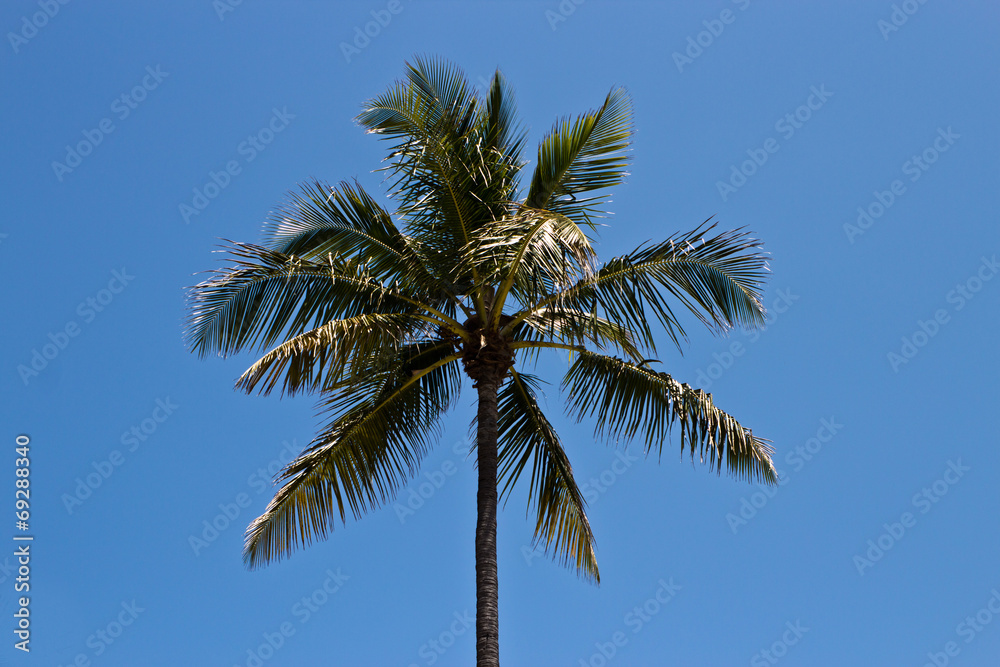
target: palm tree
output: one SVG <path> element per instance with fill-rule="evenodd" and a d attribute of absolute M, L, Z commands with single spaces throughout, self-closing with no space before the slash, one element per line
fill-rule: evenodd
<path fill-rule="evenodd" d="M 485 95 L 473 89 L 459 69 L 438 60 L 417 59 L 385 94 L 367 102 L 357 120 L 364 128 L 392 142 L 386 170 L 398 206 L 392 214 L 356 183 L 307 183 L 271 216 L 262 245 L 227 242 L 232 264 L 191 289 L 187 338 L 194 352 L 226 356 L 245 349 L 269 350 L 236 381 L 245 392 L 316 393 L 329 420 L 309 446 L 277 476 L 281 486 L 263 513 L 247 529 L 244 558 L 249 568 L 262 566 L 328 535 L 337 522 L 390 502 L 417 470 L 467 375 L 477 393 L 476 442 L 478 516 L 475 536 L 477 665 L 499 665 L 496 507 L 530 466 L 529 506 L 535 509 L 534 543 L 585 578 L 599 583 L 594 537 L 561 440 L 535 398 L 541 380 L 522 369 L 548 350 L 569 351 L 572 363 L 562 382 L 572 417 L 597 417 L 597 436 L 613 442 L 642 439 L 646 453 L 660 452 L 672 426 L 679 430 L 681 445 L 718 472 L 775 484 L 769 445 L 713 403 L 711 396 L 654 369 L 654 319 L 678 348 L 687 335 L 674 310 L 679 304 L 714 331 L 762 324 L 761 288 L 766 264 L 758 242 L 741 231 L 717 233 L 708 223 L 659 243 L 649 243 L 599 266 L 591 242 L 596 218 L 605 217 L 606 189 L 623 181 L 632 131 L 631 103 L 624 90 L 613 90 L 600 107 L 573 120 L 560 120 L 542 140 L 526 196 L 520 186 L 525 132 L 518 127 L 511 89 L 497 70 Z"/>

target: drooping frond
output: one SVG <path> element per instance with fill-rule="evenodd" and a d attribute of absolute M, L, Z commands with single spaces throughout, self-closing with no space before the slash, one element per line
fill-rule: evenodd
<path fill-rule="evenodd" d="M 499 480 L 502 484 L 501 497 L 508 496 L 524 470 L 531 464 L 531 478 L 529 488 L 529 512 L 532 505 L 536 507 L 536 524 L 533 543 L 541 546 L 564 566 L 573 565 L 581 576 L 599 583 L 599 575 L 594 548 L 595 540 L 585 512 L 585 501 L 573 477 L 572 468 L 556 432 L 539 407 L 532 387 L 533 377 L 515 372 L 501 390 L 499 397 Z"/>
<path fill-rule="evenodd" d="M 457 361 L 460 357 L 439 344 L 417 352 L 384 372 L 353 384 L 351 395 L 329 394 L 323 401 L 324 410 L 337 414 L 335 418 L 302 454 L 287 465 L 277 479 L 282 485 L 261 516 L 252 522 L 247 531 L 243 558 L 251 569 L 288 556 L 295 549 L 326 538 L 338 520 L 345 521 L 348 509 L 356 520 L 371 509 L 391 501 L 401 486 L 416 473 L 420 461 L 437 431 L 440 416 L 458 394 Z"/>
<path fill-rule="evenodd" d="M 589 416 L 597 416 L 596 434 L 602 438 L 630 440 L 639 435 L 643 436 L 647 453 L 655 449 L 659 455 L 675 423 L 681 435 L 681 450 L 688 448 L 693 459 L 696 450 L 703 462 L 720 472 L 724 462 L 728 473 L 736 477 L 773 484 L 777 483 L 777 475 L 771 460 L 772 451 L 767 442 L 754 436 L 750 430 L 713 404 L 711 395 L 676 381 L 670 375 L 619 359 L 583 351 L 577 355 L 563 382 L 569 398 L 568 410 L 579 420 Z"/>
<path fill-rule="evenodd" d="M 545 209 L 565 215 L 579 222 L 589 221 L 592 216 L 607 215 L 603 208 L 607 196 L 584 196 L 588 193 L 615 185 L 624 180 L 628 163 L 627 154 L 632 134 L 632 110 L 630 98 L 624 89 L 618 89 L 610 92 L 602 106 L 571 121 L 567 119 L 558 122 L 542 141 L 538 150 L 537 162 L 525 204 L 529 207 Z"/>

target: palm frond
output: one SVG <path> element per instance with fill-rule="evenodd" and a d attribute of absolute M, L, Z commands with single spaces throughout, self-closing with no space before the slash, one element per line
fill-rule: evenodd
<path fill-rule="evenodd" d="M 356 183 L 341 182 L 336 189 L 320 181 L 300 184 L 301 193 L 289 192 L 286 203 L 272 213 L 264 231 L 268 247 L 274 251 L 313 260 L 321 259 L 330 254 L 341 257 L 366 256 L 372 265 L 385 265 L 389 271 L 374 271 L 375 274 L 390 273 L 406 254 L 405 239 L 395 226 L 388 212 L 380 206 Z"/>
<path fill-rule="evenodd" d="M 498 321 L 509 293 L 522 303 L 534 303 L 540 299 L 568 286 L 577 279 L 593 275 L 595 255 L 589 239 L 576 223 L 565 216 L 539 209 L 521 209 L 518 213 L 485 225 L 478 230 L 464 255 L 464 265 L 459 266 L 458 271 L 469 271 L 468 267 L 477 266 L 483 275 L 488 275 L 498 282 L 494 303 L 494 322 Z"/>
<path fill-rule="evenodd" d="M 369 131 L 393 142 L 387 168 L 394 180 L 391 194 L 400 201 L 400 209 L 417 237 L 430 248 L 452 259 L 457 258 L 457 249 L 467 244 L 478 220 L 485 219 L 481 201 L 475 197 L 476 189 L 473 154 L 470 148 L 470 135 L 479 116 L 479 100 L 461 70 L 443 61 L 418 59 L 408 66 L 407 80 L 398 82 L 384 94 L 369 101 L 356 120 Z"/>
<path fill-rule="evenodd" d="M 300 185 L 301 193 L 290 192 L 285 203 L 272 214 L 265 228 L 266 244 L 272 251 L 320 262 L 329 255 L 344 259 L 351 258 L 361 262 L 372 277 L 382 283 L 404 282 L 420 286 L 427 295 L 440 294 L 442 298 L 457 299 L 448 286 L 433 275 L 430 261 L 422 255 L 418 243 L 400 232 L 389 214 L 357 183 L 342 182 L 335 188 L 319 181 Z"/>
<path fill-rule="evenodd" d="M 288 556 L 295 549 L 326 538 L 339 520 L 344 523 L 348 509 L 356 520 L 372 509 L 391 501 L 408 478 L 416 475 L 420 463 L 438 429 L 440 416 L 457 395 L 457 355 L 442 356 L 428 368 L 416 369 L 435 351 L 425 350 L 380 376 L 354 385 L 356 391 L 362 383 L 376 388 L 374 394 L 362 403 L 350 401 L 351 407 L 344 411 L 345 396 L 332 394 L 322 401 L 324 409 L 338 415 L 304 452 L 287 465 L 277 479 L 282 485 L 261 516 L 254 520 L 247 529 L 243 559 L 251 569 Z"/>
<path fill-rule="evenodd" d="M 640 360 L 648 350 L 643 349 L 630 329 L 618 323 L 588 312 L 566 308 L 555 305 L 529 315 L 512 333 L 515 341 L 525 341 L 525 348 L 532 349 L 530 344 L 552 341 L 557 341 L 569 346 L 579 348 L 593 343 L 600 350 L 611 349 L 620 351 L 631 359 Z"/>
<path fill-rule="evenodd" d="M 415 336 L 421 339 L 433 334 L 426 319 L 410 314 L 388 314 L 373 313 L 332 321 L 282 343 L 253 364 L 237 381 L 237 389 L 251 393 L 260 386 L 260 394 L 268 394 L 281 382 L 282 394 L 293 395 L 303 391 L 318 391 L 342 382 L 345 377 L 357 377 L 370 370 L 372 360 L 382 355 L 395 355 L 409 339 Z"/>
<path fill-rule="evenodd" d="M 694 230 L 610 260 L 595 274 L 517 314 L 507 326 L 512 327 L 529 315 L 555 304 L 566 307 L 601 313 L 609 319 L 619 322 L 635 331 L 642 344 L 655 351 L 647 307 L 662 325 L 673 342 L 680 350 L 680 340 L 687 335 L 664 294 L 672 296 L 712 330 L 723 331 L 738 324 L 751 328 L 764 323 L 764 308 L 761 302 L 766 256 L 758 251 L 761 243 L 740 230 L 723 232 L 711 237 L 705 235 L 715 227 L 702 225 Z"/>
<path fill-rule="evenodd" d="M 564 378 L 563 386 L 568 392 L 568 410 L 579 420 L 589 416 L 598 416 L 596 432 L 600 438 L 631 440 L 640 433 L 644 437 L 647 454 L 655 449 L 659 456 L 674 424 L 680 429 L 682 453 L 687 446 L 693 458 L 697 450 L 701 461 L 720 472 L 724 461 L 728 473 L 736 477 L 776 484 L 777 475 L 771 460 L 772 450 L 766 441 L 755 436 L 734 418 L 714 405 L 710 394 L 678 382 L 666 373 L 655 372 L 645 366 L 590 352 L 581 352 Z"/>
<path fill-rule="evenodd" d="M 512 88 L 498 68 L 494 74 L 477 129 L 481 172 L 491 175 L 483 180 L 484 187 L 481 196 L 494 210 L 501 211 L 506 208 L 505 203 L 515 200 L 519 187 L 519 176 L 524 163 L 521 156 L 527 135 L 526 129 L 520 126 Z"/>
<path fill-rule="evenodd" d="M 402 283 L 387 288 L 375 280 L 360 262 L 331 257 L 324 263 L 288 255 L 250 244 L 234 243 L 228 249 L 234 265 L 215 272 L 212 278 L 193 287 L 188 296 L 190 314 L 187 325 L 186 337 L 190 346 L 203 356 L 213 351 L 225 356 L 245 348 L 273 346 L 280 339 L 299 335 L 326 322 L 371 312 L 406 313 L 423 310 L 457 333 L 462 328 L 455 320 L 420 300 L 425 296 L 417 292 L 405 293 L 412 285 Z"/>
<path fill-rule="evenodd" d="M 594 549 L 595 541 L 585 510 L 585 501 L 573 477 L 572 468 L 556 432 L 539 407 L 531 385 L 535 378 L 512 371 L 511 379 L 501 390 L 499 397 L 499 478 L 503 484 L 500 497 L 507 497 L 531 460 L 532 470 L 529 491 L 529 512 L 532 505 L 536 506 L 536 524 L 533 543 L 544 545 L 545 550 L 565 566 L 572 564 L 581 576 L 599 583 L 599 572 Z"/>
<path fill-rule="evenodd" d="M 525 205 L 532 208 L 542 208 L 564 215 L 578 221 L 589 221 L 592 216 L 607 215 L 602 209 L 606 196 L 585 197 L 581 195 L 618 184 L 627 176 L 627 154 L 632 134 L 632 110 L 630 98 L 624 89 L 618 89 L 610 92 L 601 108 L 580 116 L 574 122 L 567 119 L 558 122 L 544 138 L 539 146 L 536 166 Z"/>

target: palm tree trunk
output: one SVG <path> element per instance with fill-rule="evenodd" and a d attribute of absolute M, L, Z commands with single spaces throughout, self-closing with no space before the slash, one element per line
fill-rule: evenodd
<path fill-rule="evenodd" d="M 499 667 L 498 620 L 498 585 L 496 540 L 497 518 L 497 487 L 498 391 L 500 380 L 494 373 L 492 377 L 480 379 L 477 385 L 478 392 L 477 435 L 478 463 L 478 490 L 477 497 L 478 515 L 475 541 L 477 605 L 476 610 L 477 667 Z"/>

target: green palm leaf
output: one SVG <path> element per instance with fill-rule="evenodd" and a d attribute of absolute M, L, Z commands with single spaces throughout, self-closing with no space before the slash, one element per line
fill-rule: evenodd
<path fill-rule="evenodd" d="M 477 224 L 493 216 L 476 197 L 475 144 L 474 130 L 480 113 L 480 101 L 460 70 L 442 61 L 418 59 L 408 69 L 407 81 L 398 82 L 386 93 L 368 102 L 356 120 L 369 131 L 394 142 L 390 152 L 388 171 L 394 179 L 392 193 L 400 202 L 402 211 L 423 242 L 452 261 L 457 260 L 459 247 L 468 243 Z"/>
<path fill-rule="evenodd" d="M 295 548 L 307 546 L 317 539 L 325 539 L 336 524 L 338 518 L 343 522 L 349 509 L 355 519 L 392 499 L 408 478 L 416 474 L 420 462 L 438 428 L 441 414 L 448 409 L 458 390 L 455 362 L 460 356 L 446 353 L 445 345 L 422 350 L 388 370 L 355 383 L 346 395 L 331 394 L 323 402 L 324 411 L 335 413 L 335 418 L 302 454 L 287 465 L 277 478 L 282 485 L 263 513 L 247 529 L 243 558 L 251 569 L 287 557 Z M 423 363 L 431 363 L 429 367 L 417 370 Z"/>
<path fill-rule="evenodd" d="M 512 332 L 518 346 L 533 354 L 539 349 L 531 344 L 546 341 L 555 341 L 573 349 L 585 349 L 588 343 L 602 350 L 609 348 L 620 351 L 632 359 L 639 360 L 643 358 L 646 351 L 637 344 L 632 330 L 618 323 L 598 316 L 591 312 L 586 312 L 558 306 L 553 306 L 533 313 L 522 321 L 522 325 Z"/>
<path fill-rule="evenodd" d="M 533 503 L 536 508 L 536 525 L 533 542 L 541 545 L 564 565 L 572 564 L 580 575 L 597 583 L 600 579 L 594 548 L 595 540 L 585 512 L 585 501 L 573 477 L 571 466 L 556 432 L 539 407 L 531 383 L 536 381 L 533 377 L 513 372 L 510 380 L 501 390 L 499 397 L 500 477 L 504 484 L 501 495 L 507 496 L 531 460 L 532 468 L 529 490 L 529 509 Z"/>
<path fill-rule="evenodd" d="M 640 433 L 644 436 L 647 453 L 654 449 L 660 454 L 672 426 L 676 423 L 681 434 L 681 449 L 689 448 L 693 459 L 696 449 L 701 460 L 720 472 L 724 461 L 728 472 L 735 476 L 776 485 L 778 477 L 771 461 L 772 451 L 767 442 L 756 437 L 735 419 L 714 405 L 710 394 L 678 382 L 669 375 L 619 359 L 581 351 L 567 373 L 563 385 L 569 395 L 568 408 L 578 419 L 598 415 L 597 435 L 604 438 L 630 440 Z"/>
<path fill-rule="evenodd" d="M 604 103 L 598 110 L 587 113 L 572 121 L 565 119 L 556 124 L 539 146 L 536 166 L 525 204 L 529 207 L 549 210 L 579 221 L 589 221 L 592 215 L 601 216 L 607 214 L 601 209 L 606 197 L 581 197 L 586 193 L 612 186 L 622 182 L 627 175 L 627 154 L 632 134 L 632 109 L 629 97 L 623 88 L 611 91 Z"/>
<path fill-rule="evenodd" d="M 514 201 L 518 190 L 520 171 L 524 164 L 521 157 L 527 134 L 526 130 L 519 125 L 513 90 L 498 69 L 494 75 L 479 123 L 478 131 L 483 148 L 481 152 L 484 171 L 493 175 L 485 181 L 491 186 L 483 200 L 495 205 Z"/>
<path fill-rule="evenodd" d="M 765 312 L 761 300 L 766 256 L 756 251 L 761 245 L 758 241 L 739 231 L 721 233 L 711 237 L 705 235 L 714 228 L 703 225 L 689 232 L 610 260 L 596 273 L 518 313 L 506 327 L 511 328 L 529 315 L 553 305 L 597 312 L 632 329 L 644 345 L 655 350 L 648 309 L 680 349 L 680 338 L 687 337 L 684 329 L 664 295 L 669 295 L 684 306 L 706 325 L 718 332 L 739 324 L 749 327 L 763 325 Z"/>
<path fill-rule="evenodd" d="M 448 300 L 458 303 L 449 286 L 431 273 L 429 260 L 424 256 L 417 241 L 401 233 L 394 223 L 390 214 L 356 183 L 342 182 L 336 189 L 318 181 L 301 185 L 301 193 L 289 193 L 287 202 L 273 213 L 265 231 L 268 247 L 275 252 L 321 262 L 330 255 L 343 259 L 352 258 L 363 263 L 370 276 L 384 284 L 404 282 L 410 285 L 419 285 L 425 294 L 437 296 L 435 306 Z"/>
<path fill-rule="evenodd" d="M 190 314 L 186 336 L 192 349 L 203 355 L 214 351 L 225 356 L 247 347 L 272 346 L 280 339 L 298 335 L 332 320 L 374 312 L 391 313 L 408 313 L 421 309 L 455 334 L 462 329 L 457 322 L 419 299 L 432 300 L 418 291 L 402 292 L 403 286 L 385 287 L 371 276 L 364 265 L 352 259 L 342 260 L 331 256 L 323 263 L 277 252 L 255 245 L 235 243 L 228 249 L 235 263 L 230 267 L 216 272 L 214 277 L 193 287 L 189 295 Z"/>
<path fill-rule="evenodd" d="M 283 394 L 293 395 L 302 391 L 318 391 L 344 382 L 345 378 L 356 378 L 371 370 L 372 358 L 377 355 L 395 354 L 413 336 L 425 340 L 431 331 L 419 331 L 419 327 L 427 328 L 427 322 L 413 314 L 364 314 L 350 318 L 332 321 L 303 334 L 292 338 L 273 349 L 252 365 L 238 380 L 237 388 L 251 394 L 260 385 L 260 393 L 267 395 L 281 382 Z"/>
<path fill-rule="evenodd" d="M 492 276 L 499 280 L 494 299 L 494 322 L 498 321 L 508 295 L 514 296 L 520 303 L 531 304 L 567 286 L 579 278 L 594 275 L 595 255 L 590 240 L 575 222 L 565 216 L 540 209 L 522 209 L 518 213 L 483 226 L 475 234 L 465 254 L 465 265 L 458 268 L 461 273 L 472 266 L 479 267 L 481 273 Z"/>

